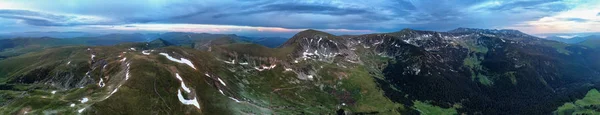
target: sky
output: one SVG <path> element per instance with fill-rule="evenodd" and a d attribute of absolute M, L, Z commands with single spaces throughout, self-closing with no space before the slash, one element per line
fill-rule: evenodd
<path fill-rule="evenodd" d="M 288 37 L 297 32 L 307 29 L 315 29 L 337 34 L 358 34 L 388 32 L 398 31 L 405 28 L 410 28 L 420 30 L 446 31 L 460 27 L 496 29 L 516 29 L 526 33 L 542 35 L 554 33 L 589 33 L 600 32 L 600 0 L 326 0 L 178 0 L 37 0 L 33 1 L 23 0 L 1 0 L 0 5 L 0 33 L 39 31 L 71 31 L 94 32 L 178 32 L 223 33 L 256 36 L 283 36 Z"/>

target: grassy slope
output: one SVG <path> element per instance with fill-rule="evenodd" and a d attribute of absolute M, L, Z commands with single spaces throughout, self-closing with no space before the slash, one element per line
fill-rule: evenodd
<path fill-rule="evenodd" d="M 435 106 L 432 105 L 425 102 L 418 101 L 414 101 L 414 103 L 413 107 L 421 113 L 421 114 L 426 115 L 456 115 L 458 114 L 456 108 L 457 108 L 456 106 L 452 108 L 442 108 Z"/>
<path fill-rule="evenodd" d="M 575 114 L 579 115 L 584 114 L 588 114 L 592 115 L 596 114 L 600 114 L 600 93 L 597 89 L 593 89 L 589 91 L 588 92 L 584 98 L 576 101 L 574 102 L 568 102 L 561 106 L 554 112 L 555 114 L 564 115 Z"/>
<path fill-rule="evenodd" d="M 572 52 L 566 49 L 567 46 L 568 48 L 569 44 L 558 42 L 551 41 L 547 41 L 545 42 L 544 43 L 544 44 L 556 49 L 557 52 L 567 55 L 570 55 Z"/>
<path fill-rule="evenodd" d="M 303 112 L 308 112 L 312 114 L 325 114 L 334 112 L 335 108 L 340 107 L 353 112 L 362 113 L 367 113 L 376 112 L 388 114 L 399 114 L 398 110 L 402 111 L 405 107 L 400 104 L 392 102 L 383 96 L 383 92 L 378 87 L 374 80 L 374 76 L 370 75 L 366 68 L 361 65 L 353 65 L 348 68 L 340 68 L 334 63 L 327 63 L 308 61 L 292 65 L 295 67 L 316 69 L 317 73 L 315 80 L 309 81 L 301 80 L 299 84 L 290 83 L 290 81 L 298 80 L 295 74 L 288 72 L 283 72 L 281 68 L 258 73 L 256 76 L 251 74 L 244 78 L 239 78 L 239 81 L 247 81 L 251 84 L 244 84 L 245 90 L 243 94 L 248 94 L 247 98 L 252 98 L 255 100 L 269 100 L 266 104 L 275 108 L 275 112 L 282 114 L 300 114 Z M 247 48 L 252 46 L 252 44 L 237 44 L 228 46 L 223 49 L 238 52 L 244 52 L 238 55 L 248 55 L 266 57 L 274 57 L 286 61 L 288 53 L 292 51 L 289 47 L 276 49 L 272 49 L 260 46 L 254 46 L 255 48 Z M 288 107 L 285 109 L 276 109 L 278 107 Z"/>
<path fill-rule="evenodd" d="M 585 41 L 584 41 L 578 44 L 581 45 L 592 48 L 599 48 L 600 46 L 600 39 L 589 39 Z"/>
<path fill-rule="evenodd" d="M 0 65 L 12 65 L 10 66 L 0 66 L 0 72 L 2 76 L 2 85 L 17 85 L 18 87 L 11 89 L 6 89 L 0 90 L 3 99 L 10 99 L 12 100 L 0 101 L 4 104 L 8 104 L 0 108 L 0 113 L 7 114 L 15 113 L 26 109 L 24 108 L 35 110 L 54 110 L 52 111 L 32 111 L 37 114 L 61 112 L 72 112 L 76 109 L 68 107 L 70 103 L 77 102 L 79 97 L 75 98 L 74 96 L 84 94 L 87 87 L 80 89 L 75 89 L 59 91 L 45 84 L 8 84 L 7 82 L 17 76 L 31 74 L 37 74 L 35 73 L 29 73 L 36 68 L 53 68 L 51 72 L 70 71 L 72 67 L 88 67 L 87 60 L 89 59 L 89 55 L 85 51 L 85 47 L 64 47 L 60 48 L 49 49 L 43 52 L 34 52 L 0 61 Z M 57 91 L 57 94 L 51 94 L 50 91 Z M 72 61 L 70 65 L 65 64 L 69 61 Z M 74 71 L 78 71 L 81 69 L 74 69 Z M 85 71 L 79 73 L 83 74 Z"/>
<path fill-rule="evenodd" d="M 383 95 L 383 91 L 377 87 L 373 77 L 371 77 L 364 67 L 359 66 L 354 69 L 349 71 L 349 78 L 344 79 L 342 83 L 342 87 L 351 90 L 358 92 L 358 94 L 353 95 L 356 99 L 356 104 L 350 106 L 350 110 L 358 112 L 379 112 L 382 114 L 399 114 L 397 110 L 403 111 L 405 107 L 401 104 L 395 103 L 390 100 Z"/>
<path fill-rule="evenodd" d="M 9 79 L 9 76 L 16 76 L 26 74 L 34 69 L 39 67 L 50 66 L 66 66 L 66 62 L 67 64 L 69 60 L 75 66 L 90 66 L 85 64 L 89 58 L 89 54 L 85 52 L 85 47 L 64 47 L 60 48 L 54 48 L 41 52 L 34 52 L 26 54 L 22 56 L 11 58 L 4 60 L 0 61 L 0 65 L 11 65 L 9 66 L 0 66 L 0 78 L 2 82 L 6 82 L 5 80 Z"/>

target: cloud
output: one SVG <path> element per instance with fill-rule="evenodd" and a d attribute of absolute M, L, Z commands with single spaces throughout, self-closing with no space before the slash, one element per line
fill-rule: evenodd
<path fill-rule="evenodd" d="M 580 22 L 587 22 L 588 20 L 587 19 L 577 18 L 566 18 L 565 20 L 569 21 Z"/>
<path fill-rule="evenodd" d="M 184 32 L 207 33 L 212 33 L 229 34 L 234 33 L 242 35 L 259 36 L 291 36 L 297 33 L 307 29 L 295 29 L 276 27 L 268 27 L 246 26 L 223 25 L 197 24 L 127 24 L 123 25 L 110 26 L 106 25 L 86 25 L 85 27 L 89 28 L 93 28 L 103 30 L 109 30 L 121 32 Z M 376 31 L 368 30 L 362 30 L 340 29 L 319 29 L 319 30 L 332 33 L 340 35 L 345 34 L 362 34 L 373 33 Z M 257 33 L 263 33 L 261 34 L 255 34 Z"/>
<path fill-rule="evenodd" d="M 0 18 L 4 18 L 21 20 L 28 24 L 42 26 L 58 26 L 63 24 L 56 23 L 50 20 L 68 20 L 69 17 L 63 16 L 54 15 L 46 14 L 35 12 L 24 10 L 0 10 Z"/>
<path fill-rule="evenodd" d="M 209 33 L 224 33 L 238 31 L 253 31 L 276 32 L 297 32 L 302 31 L 307 29 L 292 29 L 277 27 L 262 27 L 246 26 L 224 25 L 197 24 L 127 24 L 123 25 L 114 26 L 100 25 L 91 25 L 90 27 L 104 28 L 108 28 L 116 30 L 133 31 L 137 31 L 141 30 L 146 31 L 153 31 L 164 32 L 173 31 L 186 32 Z M 361 30 L 339 29 L 322 29 L 320 30 L 331 32 L 338 32 L 336 33 L 345 32 L 355 32 L 360 33 L 375 32 L 370 30 Z"/>
<path fill-rule="evenodd" d="M 573 8 L 566 10 L 562 11 L 555 14 L 542 17 L 536 20 L 526 21 L 520 23 L 517 25 L 527 25 L 528 27 L 509 26 L 508 28 L 523 30 L 527 32 L 536 34 L 549 33 L 571 33 L 594 32 L 600 32 L 600 28 L 596 28 L 600 26 L 600 17 L 596 15 L 600 9 L 600 1 L 585 1 L 578 3 L 572 3 L 566 4 Z"/>
<path fill-rule="evenodd" d="M 288 28 L 312 28 L 323 29 L 327 28 L 350 29 L 366 29 L 367 25 L 371 25 L 386 21 L 392 21 L 409 23 L 401 20 L 396 20 L 396 18 L 403 18 L 395 15 L 410 15 L 405 11 L 397 11 L 379 7 L 380 5 L 369 6 L 364 3 L 359 1 L 355 2 L 347 2 L 325 1 L 316 2 L 304 1 L 272 1 L 268 2 L 249 3 L 243 2 L 225 7 L 209 8 L 204 8 L 193 5 L 195 10 L 187 13 L 183 13 L 172 18 L 155 21 L 155 23 L 182 23 L 205 24 L 220 24 L 231 25 L 254 26 L 274 26 Z M 376 1 L 371 4 L 387 4 L 392 5 L 390 1 L 382 0 Z M 396 6 L 393 6 L 394 9 L 400 9 Z M 404 6 L 412 6 L 409 4 L 404 4 Z M 393 5 L 398 5 L 394 0 Z M 179 6 L 183 8 L 188 6 Z"/>
<path fill-rule="evenodd" d="M 57 26 L 78 28 L 85 27 L 105 26 L 110 27 L 114 26 L 121 27 L 128 25 L 130 29 L 145 24 L 171 24 L 178 25 L 177 31 L 182 24 L 199 25 L 217 25 L 247 27 L 269 27 L 291 29 L 302 29 L 311 28 L 315 29 L 362 30 L 369 30 L 377 32 L 386 32 L 395 31 L 405 28 L 413 28 L 417 29 L 443 31 L 461 27 L 490 28 L 503 28 L 520 29 L 536 33 L 543 32 L 555 27 L 566 28 L 573 30 L 582 29 L 578 27 L 571 27 L 562 24 L 594 24 L 595 18 L 589 16 L 599 17 L 600 13 L 596 9 L 597 1 L 591 0 L 516 0 L 512 1 L 492 0 L 434 0 L 359 0 L 347 1 L 333 0 L 329 1 L 309 0 L 229 0 L 207 1 L 167 0 L 134 0 L 107 2 L 100 0 L 78 1 L 44 1 L 28 2 L 8 0 L 9 1 L 0 1 L 0 18 L 6 19 L 17 20 L 27 25 L 57 27 Z M 592 14 L 586 12 L 586 16 L 570 16 L 575 14 L 566 12 L 584 7 L 591 10 L 595 10 Z M 259 32 L 274 32 L 272 31 L 255 31 Z M 553 29 L 557 31 L 561 29 Z"/>
<path fill-rule="evenodd" d="M 247 11 L 239 12 L 231 14 L 220 14 L 213 16 L 217 18 L 232 15 L 250 15 L 255 14 L 272 12 L 283 13 L 288 13 L 292 14 L 299 13 L 320 14 L 329 15 L 359 15 L 369 13 L 371 12 L 364 9 L 354 8 L 341 8 L 333 6 L 324 5 L 312 4 L 301 4 L 287 3 L 283 3 L 281 4 L 272 4 L 264 6 L 258 9 Z"/>
<path fill-rule="evenodd" d="M 39 12 L 24 10 L 1 10 L 0 8 L 0 18 L 13 19 L 19 20 L 27 24 L 37 26 L 64 26 L 81 25 L 102 24 L 103 22 L 101 18 L 93 17 L 78 16 L 70 15 L 59 15 Z"/>

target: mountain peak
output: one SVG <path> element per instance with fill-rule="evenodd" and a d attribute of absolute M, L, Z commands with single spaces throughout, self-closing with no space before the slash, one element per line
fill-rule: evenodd
<path fill-rule="evenodd" d="M 336 36 L 329 33 L 312 29 L 306 29 L 308 30 L 300 31 L 300 32 L 296 34 L 282 45 L 280 46 L 283 47 L 287 46 L 292 45 L 297 42 L 299 42 L 298 40 L 305 38 L 315 38 L 332 39 L 336 37 Z"/>
<path fill-rule="evenodd" d="M 150 42 L 148 42 L 148 46 L 152 48 L 155 48 L 168 46 L 174 45 L 170 43 L 161 38 L 157 38 L 159 39 L 156 39 Z"/>
<path fill-rule="evenodd" d="M 419 31 L 414 29 L 409 28 L 405 28 L 399 31 L 393 32 L 391 33 L 413 33 Z"/>
<path fill-rule="evenodd" d="M 298 32 L 295 36 L 302 35 L 329 35 L 334 36 L 330 34 L 322 31 L 312 29 L 308 29 L 303 31 Z"/>
<path fill-rule="evenodd" d="M 452 30 L 451 30 L 447 32 L 456 33 L 473 32 L 491 33 L 496 33 L 513 34 L 526 34 L 518 30 L 510 29 L 487 29 L 475 28 L 471 28 L 459 27 L 459 28 Z"/>

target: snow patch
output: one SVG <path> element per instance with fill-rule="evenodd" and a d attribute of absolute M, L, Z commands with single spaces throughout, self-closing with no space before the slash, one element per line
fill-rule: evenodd
<path fill-rule="evenodd" d="M 274 69 L 276 66 L 276 64 L 270 66 L 266 69 Z"/>
<path fill-rule="evenodd" d="M 308 48 L 304 53 L 303 51 L 303 56 L 301 57 L 305 60 L 310 59 L 310 56 L 314 56 L 315 54 L 308 52 Z"/>
<path fill-rule="evenodd" d="M 259 67 L 253 67 L 257 70 L 259 71 L 263 71 L 266 70 Z"/>
<path fill-rule="evenodd" d="M 69 107 L 75 107 L 75 104 L 73 103 L 69 105 L 71 106 Z"/>
<path fill-rule="evenodd" d="M 165 53 L 159 53 L 159 54 L 164 56 L 166 57 L 170 60 L 175 62 L 180 63 L 186 64 L 194 69 L 196 69 L 192 62 L 184 58 L 176 59 L 170 56 L 169 54 Z"/>
<path fill-rule="evenodd" d="M 322 37 L 320 37 L 317 43 L 318 45 L 322 39 Z"/>
<path fill-rule="evenodd" d="M 121 84 L 117 86 L 118 87 L 114 89 L 105 99 L 109 98 L 111 96 L 118 91 L 118 89 L 123 85 Z"/>
<path fill-rule="evenodd" d="M 125 80 L 128 80 L 130 76 L 130 71 L 129 73 L 130 69 L 129 71 L 130 67 L 130 63 L 128 63 L 127 66 L 126 76 Z"/>
<path fill-rule="evenodd" d="M 242 62 L 238 64 L 242 65 L 248 65 L 250 63 L 246 62 Z"/>
<path fill-rule="evenodd" d="M 226 60 L 222 61 L 228 64 L 235 64 L 235 60 L 229 61 L 224 61 Z"/>
<path fill-rule="evenodd" d="M 424 34 L 426 35 L 422 35 L 422 37 L 431 37 L 433 35 L 429 34 Z"/>
<path fill-rule="evenodd" d="M 51 91 L 52 94 L 54 94 L 58 91 L 53 90 L 55 91 Z"/>
<path fill-rule="evenodd" d="M 68 65 L 72 62 L 70 61 L 66 64 Z"/>
<path fill-rule="evenodd" d="M 418 75 L 419 74 L 421 70 L 418 68 L 414 68 L 412 69 L 416 72 L 414 73 Z"/>
<path fill-rule="evenodd" d="M 83 98 L 81 98 L 83 99 L 79 101 L 82 103 L 84 103 L 89 101 L 90 100 L 86 97 L 85 97 Z"/>
<path fill-rule="evenodd" d="M 79 109 L 78 112 L 78 113 L 82 113 L 86 108 L 81 108 L 83 109 Z"/>
<path fill-rule="evenodd" d="M 126 60 L 127 58 L 126 57 L 122 59 L 119 61 L 122 62 Z"/>
<path fill-rule="evenodd" d="M 219 78 L 218 77 L 218 81 L 225 86 L 226 86 L 225 82 Z"/>
<path fill-rule="evenodd" d="M 104 87 L 105 85 L 105 83 L 104 83 L 102 78 L 100 78 L 100 80 L 98 84 L 100 87 Z"/>
<path fill-rule="evenodd" d="M 267 66 L 254 67 L 256 70 L 261 71 L 273 69 L 278 65 L 274 64 L 273 65 Z"/>
<path fill-rule="evenodd" d="M 383 43 L 383 41 L 379 41 L 379 42 L 374 43 L 374 45 L 378 45 Z"/>
<path fill-rule="evenodd" d="M 92 61 L 95 57 L 95 55 L 93 53 L 91 56 Z"/>
<path fill-rule="evenodd" d="M 307 76 L 309 79 L 313 79 L 315 77 L 313 75 L 309 75 Z"/>
<path fill-rule="evenodd" d="M 351 63 L 359 63 L 359 62 L 348 59 L 345 60 Z"/>
<path fill-rule="evenodd" d="M 228 97 L 231 99 L 237 102 L 238 103 L 242 102 L 232 97 Z"/>
<path fill-rule="evenodd" d="M 189 87 L 188 89 L 187 85 L 186 87 L 185 84 L 183 80 L 177 72 L 176 75 L 177 79 L 181 81 L 181 86 L 184 91 L 188 93 L 192 92 L 191 91 Z"/>
<path fill-rule="evenodd" d="M 178 90 L 178 95 L 177 95 L 180 102 L 185 105 L 193 105 L 197 108 L 200 109 L 200 107 L 199 103 L 198 103 L 196 98 L 194 96 L 194 98 L 190 100 L 186 100 L 183 96 L 180 90 Z"/>
<path fill-rule="evenodd" d="M 136 51 L 136 48 L 130 48 L 130 50 L 135 51 Z"/>
<path fill-rule="evenodd" d="M 144 50 L 141 52 L 145 55 L 150 55 L 150 52 L 148 50 Z"/>
<path fill-rule="evenodd" d="M 210 75 L 206 73 L 205 76 L 210 77 L 212 77 Z"/>

